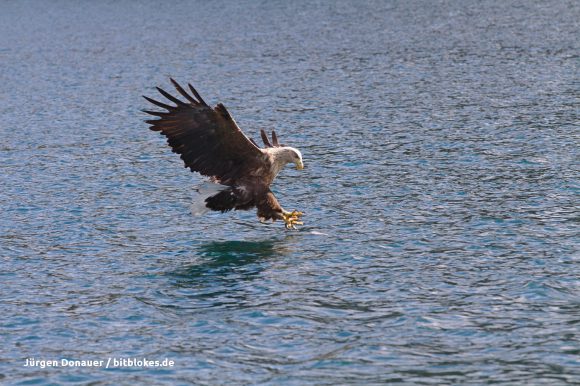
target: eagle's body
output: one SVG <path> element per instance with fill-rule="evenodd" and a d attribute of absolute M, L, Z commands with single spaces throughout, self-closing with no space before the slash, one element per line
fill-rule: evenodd
<path fill-rule="evenodd" d="M 189 85 L 192 96 L 171 78 L 176 89 L 189 102 L 183 102 L 157 87 L 160 93 L 176 105 L 173 106 L 145 97 L 150 102 L 166 110 L 162 112 L 143 110 L 147 113 L 160 118 L 156 120 L 148 120 L 151 130 L 158 131 L 165 136 L 173 151 L 179 154 L 188 168 L 210 178 L 210 182 L 205 184 L 197 190 L 199 195 L 192 207 L 192 214 L 198 215 L 210 210 L 225 212 L 231 210 L 246 210 L 256 207 L 258 216 L 262 220 L 283 220 L 288 228 L 294 228 L 294 224 L 299 224 L 300 211 L 287 212 L 280 205 L 271 191 L 270 186 L 279 172 L 289 163 L 294 163 L 299 170 L 303 168 L 302 155 L 297 149 L 280 145 L 274 131 L 271 144 L 265 132 L 260 132 L 266 148 L 261 148 L 244 134 L 223 105 L 219 104 L 214 108 L 209 107 L 194 88 Z"/>

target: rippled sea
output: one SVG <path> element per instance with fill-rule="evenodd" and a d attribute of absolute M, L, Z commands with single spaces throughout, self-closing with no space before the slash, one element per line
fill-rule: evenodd
<path fill-rule="evenodd" d="M 78 2 L 63 1 L 2 1 L 0 25 L 0 383 L 13 385 L 81 384 L 336 385 L 406 384 L 410 385 L 521 384 L 554 385 L 580 383 L 579 155 L 580 129 L 580 4 L 576 1 L 185 1 L 124 1 Z M 169 88 L 169 75 L 183 83 L 192 82 L 209 103 L 224 102 L 245 132 L 258 140 L 260 128 L 276 128 L 282 141 L 303 151 L 306 170 L 285 169 L 272 187 L 285 208 L 305 211 L 305 226 L 288 232 L 281 224 L 259 224 L 254 212 L 214 213 L 195 218 L 188 212 L 194 188 L 203 179 L 185 169 L 160 136 L 146 128 L 142 94 L 155 95 L 154 85 Z M 174 367 L 25 367 L 26 360 L 100 360 L 128 358 L 175 361 Z"/>

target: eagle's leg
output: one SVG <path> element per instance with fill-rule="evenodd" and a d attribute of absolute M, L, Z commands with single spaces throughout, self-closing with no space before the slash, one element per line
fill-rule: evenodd
<path fill-rule="evenodd" d="M 283 209 L 272 192 L 269 190 L 262 196 L 258 196 L 256 203 L 258 218 L 266 220 L 268 219 L 272 219 L 272 221 L 283 220 L 287 229 L 296 229 L 296 225 L 303 225 L 299 218 L 304 214 L 296 210 L 290 212 Z"/>
<path fill-rule="evenodd" d="M 295 225 L 303 225 L 303 221 L 299 221 L 301 216 L 303 215 L 303 213 L 295 210 L 291 212 L 285 211 L 282 212 L 283 219 L 285 223 L 285 227 L 288 229 L 296 229 Z"/>

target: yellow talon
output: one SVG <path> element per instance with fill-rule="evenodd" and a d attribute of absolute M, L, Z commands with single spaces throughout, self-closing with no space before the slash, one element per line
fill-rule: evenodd
<path fill-rule="evenodd" d="M 282 213 L 284 222 L 285 222 L 285 227 L 288 229 L 296 229 L 295 225 L 303 225 L 303 222 L 299 220 L 303 213 L 295 210 L 291 212 L 288 212 L 285 211 Z"/>

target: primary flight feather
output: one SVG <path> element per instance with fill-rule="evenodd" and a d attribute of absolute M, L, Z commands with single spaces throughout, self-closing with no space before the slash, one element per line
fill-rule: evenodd
<path fill-rule="evenodd" d="M 208 105 L 194 88 L 188 83 L 190 94 L 174 80 L 170 79 L 176 90 L 186 101 L 180 100 L 159 87 L 157 89 L 172 105 L 144 96 L 146 100 L 166 111 L 142 110 L 158 118 L 154 120 L 147 120 L 151 130 L 156 131 L 167 137 L 167 141 L 174 152 L 180 155 L 186 167 L 205 176 L 211 180 L 198 189 L 199 195 L 192 207 L 192 214 L 197 215 L 210 210 L 225 212 L 231 210 L 247 210 L 256 207 L 258 217 L 262 220 L 283 220 L 287 229 L 303 224 L 300 220 L 302 213 L 297 211 L 290 212 L 283 209 L 270 189 L 272 182 L 286 164 L 293 162 L 298 170 L 303 168 L 302 154 L 297 149 L 279 144 L 277 135 L 273 130 L 271 143 L 263 129 L 261 135 L 265 147 L 261 148 L 243 133 L 223 104 L 219 103 L 213 108 Z"/>

